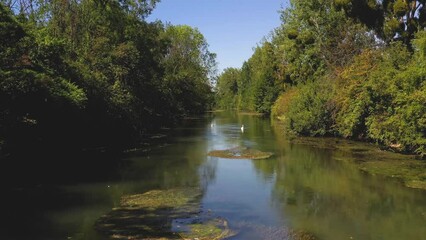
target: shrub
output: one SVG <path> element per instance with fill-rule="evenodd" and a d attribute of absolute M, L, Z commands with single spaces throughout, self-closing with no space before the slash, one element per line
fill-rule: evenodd
<path fill-rule="evenodd" d="M 286 106 L 284 105 L 284 110 L 285 121 L 290 131 L 294 132 L 298 134 L 314 136 L 321 136 L 333 133 L 332 132 L 333 121 L 332 114 L 334 110 L 334 105 L 332 101 L 333 85 L 328 81 L 322 81 L 320 80 L 315 82 L 311 82 L 299 86 L 294 95 Z M 289 110 L 285 110 L 287 106 Z"/>

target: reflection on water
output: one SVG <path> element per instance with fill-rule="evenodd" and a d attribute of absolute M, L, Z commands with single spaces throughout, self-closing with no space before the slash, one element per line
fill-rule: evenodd
<path fill-rule="evenodd" d="M 18 186 L 6 190 L 7 199 L 2 199 L 2 205 L 7 207 L 4 217 L 10 221 L 1 225 L 0 230 L 7 239 L 103 239 L 93 228 L 95 221 L 101 216 L 117 206 L 122 195 L 140 193 L 155 189 L 168 189 L 178 187 L 199 187 L 204 190 L 200 205 L 204 211 L 213 213 L 228 220 L 230 227 L 241 230 L 233 239 L 284 239 L 285 230 L 293 229 L 311 233 L 320 239 L 423 239 L 426 234 L 426 192 L 406 188 L 396 181 L 365 174 L 350 162 L 334 160 L 342 155 L 334 150 L 316 148 L 312 146 L 292 144 L 285 138 L 282 130 L 267 119 L 253 116 L 223 113 L 216 113 L 197 120 L 187 120 L 178 128 L 167 133 L 168 137 L 156 139 L 149 145 L 127 155 L 113 177 L 107 179 L 66 185 L 54 183 L 22 188 Z M 237 160 L 208 157 L 207 153 L 212 150 L 228 149 L 233 147 L 248 147 L 274 153 L 272 158 L 264 160 Z"/>

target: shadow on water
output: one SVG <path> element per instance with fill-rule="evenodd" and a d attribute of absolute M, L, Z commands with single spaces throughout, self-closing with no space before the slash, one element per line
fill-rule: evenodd
<path fill-rule="evenodd" d="M 139 146 L 124 154 L 120 153 L 100 151 L 70 152 L 52 151 L 48 153 L 24 153 L 16 159 L 6 159 L 1 168 L 1 176 L 2 196 L 0 204 L 7 207 L 2 212 L 3 218 L 7 220 L 0 225 L 0 238 L 9 240 L 20 239 L 104 239 L 94 228 L 94 223 L 104 214 L 119 205 L 121 196 L 128 194 L 142 193 L 154 189 L 165 189 L 184 186 L 195 187 L 206 185 L 214 176 L 215 166 L 211 164 L 203 165 L 205 157 L 205 144 L 202 140 L 205 120 L 201 119 L 183 122 L 180 128 L 173 130 L 166 130 L 160 135 L 147 136 L 148 140 Z"/>
<path fill-rule="evenodd" d="M 174 130 L 165 130 L 164 134 L 150 136 L 151 140 L 124 154 L 118 154 L 93 152 L 84 156 L 74 153 L 54 153 L 44 159 L 27 153 L 26 165 L 18 161 L 5 162 L 1 169 L 2 197 L 0 201 L 1 206 L 6 206 L 2 212 L 5 220 L 0 226 L 0 239 L 16 240 L 27 239 L 106 239 L 94 227 L 101 217 L 108 214 L 116 214 L 119 218 L 113 218 L 114 223 L 137 234 L 141 232 L 138 218 L 114 222 L 123 216 L 148 218 L 154 214 L 148 209 L 129 210 L 122 207 L 121 197 L 140 194 L 159 189 L 193 188 L 202 189 L 202 194 L 195 200 L 198 211 L 225 219 L 230 228 L 239 233 L 229 239 L 235 240 L 266 239 L 315 239 L 361 239 L 370 240 L 423 239 L 426 234 L 426 192 L 407 188 L 398 181 L 364 173 L 353 163 L 365 161 L 364 148 L 360 145 L 349 155 L 342 154 L 332 144 L 342 144 L 343 139 L 329 144 L 324 149 L 314 143 L 302 144 L 290 142 L 278 125 L 265 118 L 233 113 L 216 113 L 203 118 L 185 120 Z M 236 147 L 244 147 L 274 154 L 265 160 L 229 159 L 206 156 L 209 151 L 229 149 Z M 160 225 L 165 225 L 169 231 L 174 223 L 167 212 L 154 212 L 161 218 L 149 219 L 155 221 L 161 219 Z M 172 233 L 160 228 L 156 233 Z M 74 160 L 80 164 L 64 164 Z M 52 171 L 52 165 L 59 171 Z M 244 123 L 244 133 L 240 128 Z"/>

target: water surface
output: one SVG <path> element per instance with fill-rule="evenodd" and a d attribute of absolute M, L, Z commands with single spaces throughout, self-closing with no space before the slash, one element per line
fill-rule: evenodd
<path fill-rule="evenodd" d="M 282 228 L 308 232 L 320 239 L 375 239 L 424 239 L 426 235 L 426 195 L 424 191 L 406 188 L 396 180 L 373 176 L 361 172 L 353 163 L 339 160 L 343 155 L 331 149 L 322 149 L 314 146 L 293 144 L 286 138 L 281 129 L 268 119 L 252 116 L 229 113 L 214 113 L 198 119 L 187 120 L 175 129 L 166 131 L 167 137 L 155 138 L 140 149 L 126 154 L 120 165 L 114 168 L 112 174 L 102 174 L 102 167 L 96 174 L 107 177 L 75 182 L 59 183 L 51 182 L 33 185 L 6 187 L 2 205 L 5 209 L 3 216 L 5 222 L 0 227 L 4 239 L 105 239 L 93 227 L 97 219 L 118 205 L 121 195 L 140 193 L 155 189 L 167 189 L 179 187 L 199 187 L 204 190 L 200 205 L 203 209 L 228 220 L 230 227 L 241 231 L 234 239 L 281 239 L 278 233 Z M 272 158 L 264 160 L 228 159 L 207 156 L 208 151 L 225 149 L 242 146 L 275 153 Z M 245 127 L 243 133 L 240 128 L 243 123 Z"/>

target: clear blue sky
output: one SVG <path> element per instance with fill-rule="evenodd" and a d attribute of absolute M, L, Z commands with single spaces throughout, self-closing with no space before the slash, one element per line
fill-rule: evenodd
<path fill-rule="evenodd" d="M 169 22 L 174 25 L 180 25 L 184 24 L 198 28 L 205 37 L 210 46 L 209 50 L 217 54 L 218 67 L 220 71 L 228 67 L 241 67 L 242 63 L 250 57 L 253 53 L 252 49 L 266 36 L 275 28 L 280 25 L 280 15 L 278 11 L 284 7 L 288 6 L 288 0 L 161 0 L 147 21 L 152 21 L 157 19 L 165 22 Z"/>

